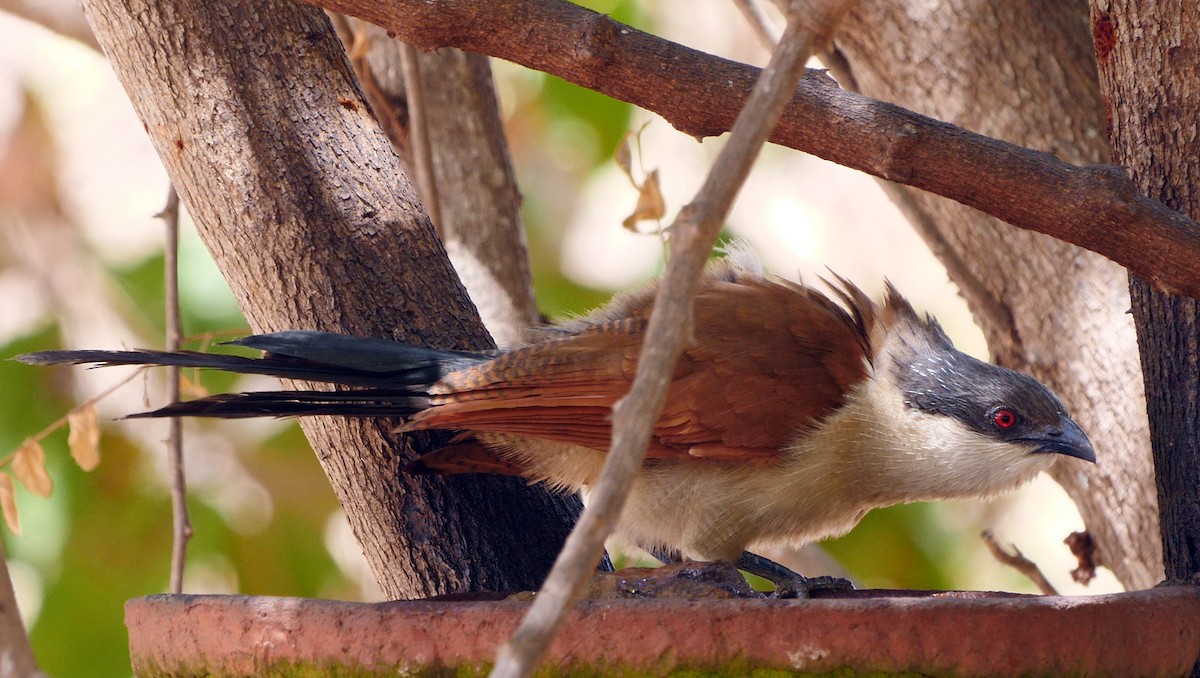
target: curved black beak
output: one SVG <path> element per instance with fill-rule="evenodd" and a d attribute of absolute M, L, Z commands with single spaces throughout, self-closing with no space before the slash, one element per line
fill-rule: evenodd
<path fill-rule="evenodd" d="M 1032 453 L 1049 453 L 1060 454 L 1081 459 L 1095 464 L 1096 460 L 1094 449 L 1085 432 L 1071 419 L 1064 414 L 1060 419 L 1057 426 L 1047 428 L 1032 435 L 1022 438 L 1022 440 L 1038 445 Z"/>

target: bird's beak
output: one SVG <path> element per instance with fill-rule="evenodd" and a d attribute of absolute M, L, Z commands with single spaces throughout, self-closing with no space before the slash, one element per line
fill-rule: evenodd
<path fill-rule="evenodd" d="M 1037 434 L 1024 438 L 1024 440 L 1037 445 L 1032 453 L 1055 453 L 1077 458 L 1090 462 L 1095 463 L 1096 459 L 1094 449 L 1085 432 L 1071 419 L 1065 415 L 1060 418 L 1058 426 L 1049 428 Z"/>

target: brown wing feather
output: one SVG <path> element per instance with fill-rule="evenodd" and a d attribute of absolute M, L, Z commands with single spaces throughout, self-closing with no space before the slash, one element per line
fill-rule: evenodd
<path fill-rule="evenodd" d="M 853 315 L 811 288 L 728 272 L 706 279 L 695 301 L 695 339 L 681 357 L 650 447 L 650 456 L 689 455 L 708 458 L 771 457 L 796 433 L 813 426 L 842 403 L 850 387 L 865 377 L 868 351 L 862 311 L 855 307 Z M 541 343 L 506 354 L 488 363 L 449 375 L 432 389 L 431 407 L 410 419 L 404 429 L 450 428 L 514 434 L 566 442 L 604 451 L 609 447 L 611 406 L 629 390 L 645 329 L 653 289 L 638 297 L 623 298 L 618 304 L 626 316 L 614 318 L 612 309 L 601 313 L 594 323 L 577 322 L 566 332 Z M 870 303 L 852 286 L 842 296 L 853 304 Z"/>
<path fill-rule="evenodd" d="M 411 473 L 455 474 L 464 473 L 486 473 L 519 476 L 526 470 L 511 459 L 505 457 L 483 442 L 472 439 L 467 435 L 459 435 L 449 445 L 425 454 L 407 466 L 406 470 Z"/>

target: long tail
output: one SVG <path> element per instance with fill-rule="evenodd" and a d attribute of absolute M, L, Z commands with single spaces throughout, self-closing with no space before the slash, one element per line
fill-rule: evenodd
<path fill-rule="evenodd" d="M 296 390 L 221 394 L 175 404 L 153 411 L 131 415 L 137 417 L 195 416 L 228 418 L 330 414 L 348 416 L 402 416 L 422 410 L 427 404 L 425 389 L 448 373 L 490 360 L 489 354 L 438 350 L 392 341 L 313 331 L 291 331 L 246 337 L 229 343 L 265 351 L 261 358 L 184 351 L 170 352 L 147 350 L 119 351 L 97 350 L 56 350 L 17 355 L 16 360 L 30 364 L 160 365 L 214 369 L 237 373 L 256 374 L 366 388 L 331 391 Z"/>

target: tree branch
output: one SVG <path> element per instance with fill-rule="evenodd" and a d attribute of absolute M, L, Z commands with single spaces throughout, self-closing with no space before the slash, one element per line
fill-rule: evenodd
<path fill-rule="evenodd" d="M 1033 561 L 1029 559 L 1012 543 L 1007 551 L 996 539 L 994 534 L 989 530 L 985 530 L 979 535 L 992 556 L 998 561 L 1013 568 L 1028 578 L 1036 585 L 1043 595 L 1058 595 L 1057 591 L 1041 571 L 1038 565 Z"/>
<path fill-rule="evenodd" d="M 746 20 L 758 39 L 768 50 L 773 49 L 780 37 L 778 29 L 773 25 L 770 19 L 756 0 L 733 0 L 734 5 Z"/>
<path fill-rule="evenodd" d="M 1130 170 L 1140 192 L 1157 197 L 1191 215 L 1200 216 L 1200 164 L 1194 150 L 1200 116 L 1200 57 L 1195 48 L 1200 42 L 1200 9 L 1186 0 L 1147 4 L 1126 0 L 1103 2 L 1089 2 L 1101 88 L 1108 113 L 1110 139 L 1116 157 Z M 1200 425 L 1200 306 L 1196 299 L 1176 299 L 1164 294 L 1156 280 L 1137 270 L 1130 280 L 1131 306 L 1140 346 L 1158 496 L 1166 580 L 1196 582 L 1200 576 L 1200 442 L 1194 433 Z M 1191 674 L 1200 677 L 1199 662 Z"/>
<path fill-rule="evenodd" d="M 448 48 L 417 55 L 425 116 L 439 216 L 434 218 L 449 256 L 490 333 L 501 347 L 523 343 L 525 330 L 539 321 L 520 210 L 521 199 L 503 128 L 488 57 Z M 356 19 L 346 33 L 353 32 L 352 60 L 373 111 L 407 166 L 417 165 L 410 100 L 400 68 L 402 43 L 387 37 L 384 29 Z"/>
<path fill-rule="evenodd" d="M 443 222 L 441 215 L 439 192 L 434 170 L 434 163 L 420 66 L 416 48 L 404 43 L 396 43 L 400 53 L 400 58 L 407 99 L 413 156 L 412 167 L 425 211 L 441 238 L 445 240 Z"/>
<path fill-rule="evenodd" d="M 0 540 L 0 647 L 4 647 L 3 664 L 3 676 L 18 678 L 38 678 L 44 676 L 39 669 L 23 622 L 20 616 L 14 590 L 8 568 L 2 540 Z"/>
<path fill-rule="evenodd" d="M 548 648 L 557 628 L 601 556 L 604 542 L 615 527 L 631 486 L 642 465 L 649 439 L 663 405 L 676 360 L 692 333 L 692 300 L 708 257 L 735 198 L 769 134 L 784 110 L 815 44 L 828 39 L 851 0 L 798 0 L 791 5 L 786 32 L 735 123 L 731 135 L 693 201 L 683 209 L 670 229 L 673 253 L 657 294 L 631 389 L 613 408 L 613 437 L 611 447 L 590 501 L 523 622 L 510 641 L 501 648 L 492 676 L 525 676 L 531 674 Z"/>
<path fill-rule="evenodd" d="M 1200 225 L 1139 193 L 1120 169 L 1105 165 L 1080 168 L 1043 153 L 1010 144 L 841 89 L 820 72 L 808 72 L 770 140 L 861 171 L 945 196 L 1022 228 L 1044 233 L 1104 255 L 1168 292 L 1200 298 Z M 682 131 L 699 137 L 727 131 L 758 74 L 757 68 L 711 56 L 653 36 L 562 0 L 513 0 L 484 3 L 454 0 L 431 4 L 412 0 L 305 0 L 380 25 L 407 42 L 428 49 L 451 46 L 516 62 L 658 113 Z"/>
<path fill-rule="evenodd" d="M 255 331 L 306 328 L 400 339 L 432 346 L 488 347 L 489 341 L 416 199 L 395 153 L 368 112 L 342 47 L 325 16 L 312 8 L 281 0 L 237 4 L 184 0 L 84 0 L 85 11 L 184 204 Z M 422 436 L 397 439 L 390 421 L 313 417 L 302 423 L 382 589 L 394 599 L 467 590 L 520 590 L 540 582 L 573 519 L 571 504 L 514 478 L 470 477 L 432 478 L 400 473 L 403 464 L 418 453 L 414 446 L 435 444 Z"/>
<path fill-rule="evenodd" d="M 418 54 L 433 161 L 441 218 L 440 228 L 448 254 L 490 333 L 500 346 L 514 346 L 524 342 L 524 331 L 539 321 L 520 207 L 521 198 L 507 143 L 488 57 L 444 48 L 433 54 Z"/>
<path fill-rule="evenodd" d="M 182 448 L 183 432 L 180 418 L 174 417 L 168 420 L 168 433 L 166 444 L 171 485 L 173 525 L 173 543 L 170 576 L 170 592 L 182 594 L 187 546 L 193 534 L 187 503 L 186 478 Z M 166 339 L 164 348 L 168 351 L 179 351 L 182 334 L 182 323 L 179 299 L 178 257 L 180 204 L 178 194 L 173 185 L 169 189 L 165 207 L 158 216 L 164 221 L 165 231 L 164 257 L 166 310 Z M 168 402 L 177 402 L 180 398 L 180 367 L 168 367 Z"/>

